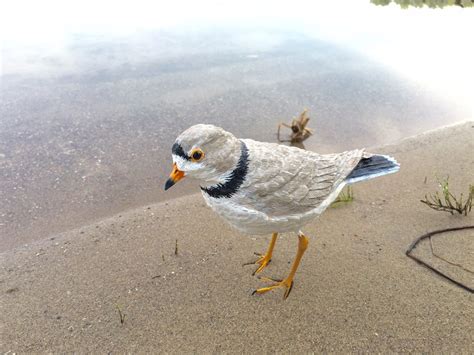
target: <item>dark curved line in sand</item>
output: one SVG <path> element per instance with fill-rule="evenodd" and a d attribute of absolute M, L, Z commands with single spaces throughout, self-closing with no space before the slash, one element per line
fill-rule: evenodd
<path fill-rule="evenodd" d="M 444 278 L 453 283 L 459 287 L 471 293 L 474 293 L 474 289 L 458 281 L 453 279 L 447 275 L 436 269 L 415 256 L 411 255 L 411 252 L 415 249 L 419 242 L 427 238 L 431 239 L 432 235 L 440 234 L 446 232 L 456 231 L 459 230 L 474 229 L 474 225 L 470 226 L 465 226 L 461 227 L 449 228 L 429 232 L 419 237 L 412 243 L 408 249 L 405 254 L 410 258 L 414 260 L 418 263 L 426 267 L 438 275 Z"/>

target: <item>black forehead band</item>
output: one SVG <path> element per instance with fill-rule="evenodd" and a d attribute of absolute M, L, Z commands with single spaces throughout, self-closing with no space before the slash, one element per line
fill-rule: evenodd
<path fill-rule="evenodd" d="M 181 157 L 186 160 L 190 160 L 190 157 L 186 155 L 186 154 L 180 144 L 176 142 L 176 143 L 173 144 L 172 149 L 172 154 L 176 155 L 177 156 Z"/>

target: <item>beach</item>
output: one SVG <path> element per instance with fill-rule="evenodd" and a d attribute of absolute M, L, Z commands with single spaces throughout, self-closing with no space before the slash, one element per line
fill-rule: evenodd
<path fill-rule="evenodd" d="M 399 75 L 392 69 L 348 48 L 320 40 L 284 33 L 273 34 L 270 47 L 264 37 L 251 47 L 237 40 L 242 32 L 203 33 L 196 37 L 153 31 L 130 36 L 123 40 L 100 39 L 93 36 L 73 36 L 64 52 L 47 55 L 40 51 L 33 54 L 29 66 L 18 72 L 1 74 L 2 102 L 0 106 L 0 252 L 20 246 L 112 216 L 125 210 L 172 199 L 196 191 L 196 185 L 184 180 L 179 189 L 164 192 L 162 187 L 171 167 L 171 147 L 178 134 L 193 124 L 208 123 L 222 127 L 238 137 L 276 143 L 277 126 L 281 122 L 288 123 L 306 107 L 309 111 L 309 128 L 314 129 L 314 137 L 305 141 L 306 148 L 323 154 L 389 143 L 473 116 L 462 103 L 447 99 L 447 94 L 434 92 L 431 88 Z M 4 59 L 9 63 L 21 62 L 19 54 L 15 52 Z"/>
<path fill-rule="evenodd" d="M 401 172 L 354 185 L 354 201 L 329 208 L 320 218 L 309 223 L 304 229 L 311 241 L 296 276 L 294 288 L 286 301 L 279 290 L 263 295 L 252 295 L 252 291 L 265 283 L 251 274 L 255 267 L 241 265 L 256 258 L 252 253 L 265 251 L 270 237 L 245 236 L 232 229 L 206 206 L 199 193 L 124 211 L 96 222 L 39 240 L 26 238 L 30 243 L 5 250 L 1 255 L 0 282 L 0 351 L 4 353 L 71 352 L 121 353 L 126 352 L 294 352 L 435 352 L 468 353 L 474 348 L 474 299 L 472 295 L 409 259 L 404 253 L 417 237 L 430 231 L 444 228 L 474 225 L 474 213 L 465 217 L 434 211 L 418 201 L 438 189 L 437 178 L 449 177 L 450 186 L 456 194 L 465 193 L 474 176 L 474 121 L 469 121 L 430 131 L 384 146 L 366 149 L 371 152 L 392 155 L 401 165 Z M 295 235 L 284 233 L 277 243 L 272 262 L 261 275 L 284 278 L 296 253 L 297 240 Z M 460 233 L 454 249 L 445 241 L 433 242 L 443 255 L 473 270 L 473 230 Z M 460 269 L 450 268 L 448 273 L 473 286 L 472 275 Z M 417 252 L 422 258 L 427 252 L 421 248 Z"/>

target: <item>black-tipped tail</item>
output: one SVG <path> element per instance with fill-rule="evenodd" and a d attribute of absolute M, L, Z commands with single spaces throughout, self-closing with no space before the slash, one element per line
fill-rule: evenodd
<path fill-rule="evenodd" d="M 347 183 L 352 183 L 369 179 L 388 174 L 397 172 L 399 170 L 400 166 L 394 158 L 388 156 L 382 155 L 374 155 L 368 158 L 363 158 L 349 175 L 346 179 Z"/>

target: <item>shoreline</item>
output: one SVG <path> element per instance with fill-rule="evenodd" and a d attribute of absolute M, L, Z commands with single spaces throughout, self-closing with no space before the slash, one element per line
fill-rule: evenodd
<path fill-rule="evenodd" d="M 392 154 L 402 166 L 400 172 L 354 185 L 354 201 L 328 210 L 304 228 L 311 241 L 295 279 L 295 285 L 289 298 L 283 302 L 281 291 L 252 297 L 252 291 L 264 283 L 252 274 L 254 267 L 241 265 L 255 258 L 253 252 L 266 250 L 269 237 L 246 236 L 232 229 L 209 209 L 198 193 L 130 210 L 92 224 L 53 236 L 39 243 L 0 254 L 0 291 L 2 299 L 0 350 L 6 352 L 261 352 L 468 352 L 472 347 L 474 300 L 472 295 L 422 267 L 404 254 L 415 238 L 431 230 L 474 224 L 474 213 L 464 217 L 433 211 L 418 201 L 426 193 L 437 189 L 436 177 L 450 176 L 450 184 L 455 194 L 463 192 L 474 176 L 474 157 L 467 153 L 474 151 L 474 122 L 470 121 L 377 149 L 374 153 Z M 453 238 L 434 239 L 435 249 L 449 260 L 458 262 L 473 271 L 474 265 L 470 252 L 473 234 L 467 231 Z M 285 232 L 278 240 L 272 262 L 261 275 L 280 278 L 285 276 L 295 255 L 297 245 L 295 235 Z M 470 283 L 461 269 L 439 264 L 450 275 Z M 429 248 L 419 248 L 416 255 L 429 258 Z M 126 317 L 121 323 L 118 308 Z"/>
<path fill-rule="evenodd" d="M 16 250 L 16 249 L 27 248 L 33 245 L 44 242 L 52 238 L 60 238 L 61 235 L 68 234 L 86 227 L 97 224 L 103 221 L 137 210 L 152 206 L 163 204 L 167 204 L 168 202 L 178 200 L 188 196 L 198 195 L 201 196 L 200 191 L 190 192 L 188 188 L 187 191 L 182 194 L 178 194 L 178 196 L 172 196 L 168 199 L 131 207 L 104 217 L 100 217 L 96 219 L 88 220 L 86 224 L 55 233 L 54 232 L 47 235 L 40 239 L 37 239 L 23 245 L 19 245 L 12 247 L 10 247 L 0 252 L 0 255 Z M 472 124 L 474 127 L 474 121 L 470 120 L 464 120 L 455 123 L 442 126 L 420 133 L 416 135 L 403 138 L 396 142 L 387 144 L 382 146 L 366 147 L 366 151 L 391 149 L 389 147 L 394 147 L 415 142 L 415 143 L 427 135 L 439 133 L 447 129 Z"/>

